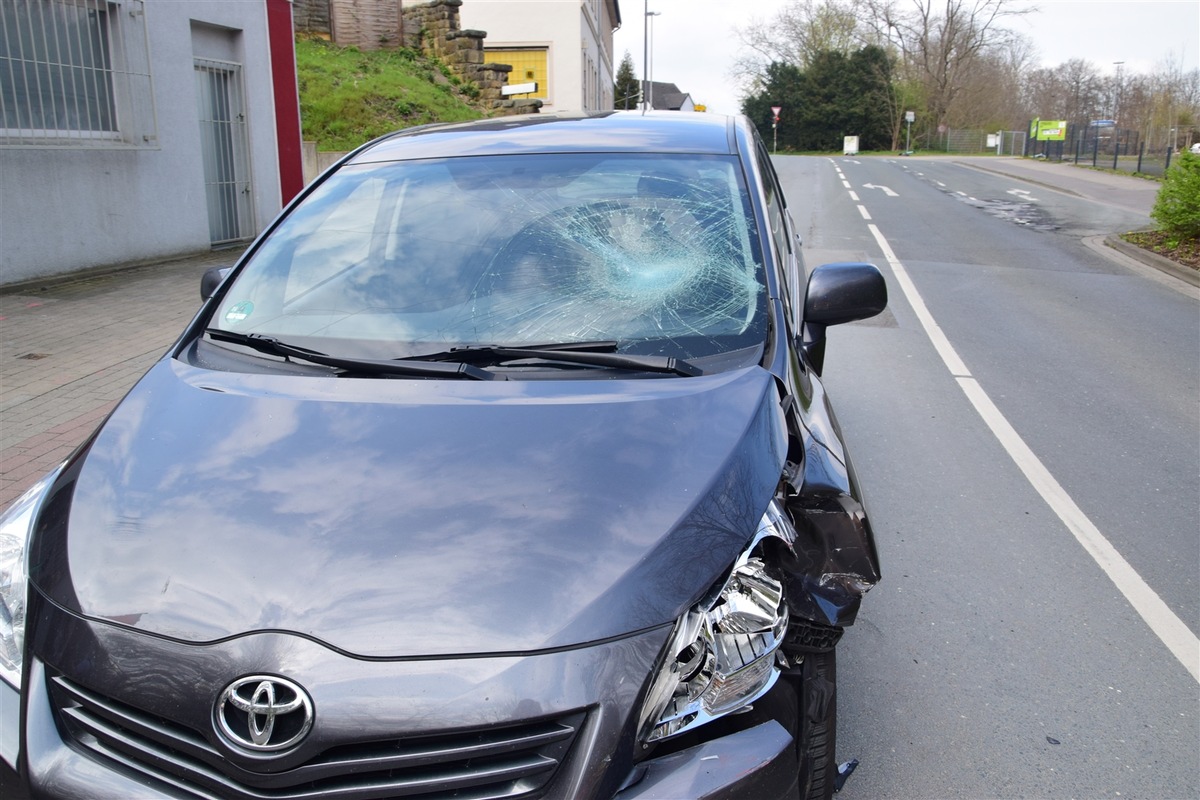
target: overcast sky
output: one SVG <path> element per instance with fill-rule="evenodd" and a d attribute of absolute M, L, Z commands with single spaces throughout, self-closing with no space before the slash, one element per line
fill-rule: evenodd
<path fill-rule="evenodd" d="M 1124 74 L 1148 73 L 1170 56 L 1186 70 L 1200 67 L 1200 0 L 1042 0 L 1021 4 L 1039 8 L 1037 13 L 1009 21 L 1008 26 L 1029 36 L 1037 47 L 1043 66 L 1054 66 L 1076 57 L 1091 61 L 1106 75 L 1115 71 L 1114 62 L 1122 61 Z M 618 63 L 628 49 L 639 77 L 643 74 L 643 25 L 645 8 L 660 14 L 652 20 L 652 80 L 671 82 L 716 113 L 740 112 L 735 80 L 729 74 L 739 43 L 732 30 L 755 19 L 769 21 L 787 0 L 619 0 L 623 25 L 615 34 L 615 56 Z"/>

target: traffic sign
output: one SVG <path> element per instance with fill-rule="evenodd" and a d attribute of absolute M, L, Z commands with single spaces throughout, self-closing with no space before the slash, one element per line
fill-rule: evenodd
<path fill-rule="evenodd" d="M 782 107 L 780 106 L 772 106 L 771 109 L 775 120 L 778 120 Z"/>

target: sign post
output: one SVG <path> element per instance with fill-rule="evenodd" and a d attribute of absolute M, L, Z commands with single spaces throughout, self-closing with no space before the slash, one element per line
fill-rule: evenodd
<path fill-rule="evenodd" d="M 772 106 L 771 108 L 773 116 L 773 121 L 772 125 L 773 133 L 773 153 L 777 154 L 777 128 L 780 117 L 779 117 L 782 107 L 780 106 Z"/>
<path fill-rule="evenodd" d="M 906 146 L 905 155 L 911 155 L 911 125 L 915 119 L 915 112 L 911 111 L 906 111 L 905 118 L 907 123 Z"/>

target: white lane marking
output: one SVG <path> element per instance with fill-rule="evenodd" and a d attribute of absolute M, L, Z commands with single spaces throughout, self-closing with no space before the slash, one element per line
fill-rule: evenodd
<path fill-rule="evenodd" d="M 843 179 L 842 183 L 845 188 L 850 189 L 852 188 L 851 184 L 847 181 Z"/>
<path fill-rule="evenodd" d="M 857 164 L 861 164 L 861 161 L 847 158 L 848 159 L 843 159 L 850 163 Z"/>
<path fill-rule="evenodd" d="M 899 195 L 888 187 L 881 185 L 877 185 L 868 183 L 863 185 L 863 188 L 874 189 L 881 189 L 887 197 L 898 197 Z"/>
<path fill-rule="evenodd" d="M 1152 630 L 1191 674 L 1195 680 L 1200 681 L 1200 641 L 1120 554 L 1078 506 L 1017 433 L 974 378 L 958 377 L 957 381 L 977 411 L 1030 483 L 1062 521 L 1084 549 L 1108 576 Z"/>
<path fill-rule="evenodd" d="M 940 181 L 935 181 L 935 182 L 939 187 L 943 188 L 947 187 L 945 186 L 947 185 Z"/>
<path fill-rule="evenodd" d="M 855 193 L 852 189 L 849 193 L 850 198 L 855 202 L 860 202 L 860 199 L 856 192 Z"/>
<path fill-rule="evenodd" d="M 1089 519 L 1026 444 L 969 372 L 930 313 L 907 272 L 875 225 L 869 224 L 869 229 L 880 246 L 907 301 L 913 309 L 938 353 L 976 410 L 1034 488 L 1162 642 L 1196 680 L 1200 683 L 1200 639 L 1180 620 Z"/>
<path fill-rule="evenodd" d="M 962 191 L 956 191 L 955 194 L 962 196 L 966 196 L 966 193 Z"/>
<path fill-rule="evenodd" d="M 931 341 L 952 375 L 969 377 L 971 374 L 930 313 L 903 265 L 898 259 L 876 226 L 872 224 L 868 227 L 882 250 L 909 304 L 913 309 Z"/>
<path fill-rule="evenodd" d="M 870 220 L 872 219 L 867 210 L 864 206 L 858 204 L 858 209 L 864 220 Z"/>
<path fill-rule="evenodd" d="M 1031 196 L 1029 191 L 1020 189 L 1009 189 L 1006 193 L 1019 197 L 1020 199 L 1032 202 L 1039 202 L 1037 198 Z"/>

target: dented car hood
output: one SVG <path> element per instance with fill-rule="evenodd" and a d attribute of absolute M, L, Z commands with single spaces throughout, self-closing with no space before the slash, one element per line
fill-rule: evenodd
<path fill-rule="evenodd" d="M 136 386 L 59 481 L 31 553 L 31 576 L 37 589 L 71 612 L 184 642 L 209 642 L 254 631 L 292 631 L 353 655 L 383 658 L 529 652 L 593 642 L 672 622 L 723 574 L 750 537 L 778 482 L 787 441 L 773 377 L 758 367 L 687 379 L 471 382 L 301 377 L 214 372 L 164 358 Z"/>

